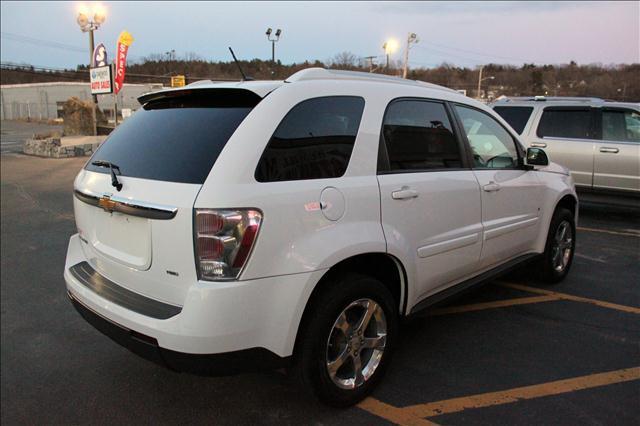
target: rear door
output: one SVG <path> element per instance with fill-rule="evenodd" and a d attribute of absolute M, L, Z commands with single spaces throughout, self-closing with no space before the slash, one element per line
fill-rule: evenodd
<path fill-rule="evenodd" d="M 464 159 L 461 140 L 455 134 L 449 112 L 445 104 L 441 102 L 421 99 L 398 99 L 390 103 L 384 117 L 380 146 L 380 156 L 378 178 L 380 189 L 383 227 L 390 253 L 399 253 L 410 264 L 415 265 L 416 297 L 420 299 L 452 281 L 469 274 L 476 268 L 481 250 L 481 220 L 480 197 L 477 180 Z"/>
<path fill-rule="evenodd" d="M 187 95 L 179 95 L 148 102 L 117 128 L 96 152 L 76 179 L 74 185 L 75 196 L 74 203 L 76 222 L 86 257 L 93 268 L 116 283 L 138 293 L 173 304 L 182 305 L 188 286 L 197 280 L 193 244 L 193 204 L 216 159 L 233 133 L 259 100 L 258 96 L 248 91 L 231 89 L 210 91 L 202 89 Z M 122 184 L 121 190 L 115 187 L 108 162 L 114 167 L 115 180 Z"/>
<path fill-rule="evenodd" d="M 540 212 L 543 199 L 543 187 L 535 171 L 519 168 L 519 154 L 516 142 L 509 132 L 496 120 L 484 111 L 456 103 L 455 110 L 464 129 L 473 159 L 473 171 L 480 185 L 482 205 L 483 241 L 480 268 L 490 267 L 531 250 L 538 235 Z"/>
<path fill-rule="evenodd" d="M 598 120 L 601 125 L 601 140 L 597 141 L 595 145 L 594 173 L 593 184 L 594 189 L 609 189 L 640 192 L 640 112 L 624 108 L 603 108 L 598 114 Z"/>
<path fill-rule="evenodd" d="M 539 120 L 535 133 L 528 141 L 531 147 L 542 147 L 549 156 L 550 161 L 560 164 L 570 169 L 576 185 L 580 187 L 591 188 L 593 181 L 593 170 L 594 154 L 597 136 L 595 111 L 591 107 L 574 106 L 570 107 L 545 107 Z"/>

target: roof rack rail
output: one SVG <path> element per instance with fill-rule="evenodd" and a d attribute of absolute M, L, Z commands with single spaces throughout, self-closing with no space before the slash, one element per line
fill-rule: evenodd
<path fill-rule="evenodd" d="M 554 96 L 550 97 L 544 96 L 526 96 L 522 97 L 506 97 L 497 101 L 501 102 L 522 101 L 541 101 L 548 102 L 561 101 L 584 102 L 607 102 L 604 99 L 595 97 L 568 97 Z"/>
<path fill-rule="evenodd" d="M 284 83 L 290 83 L 303 81 L 320 80 L 352 80 L 375 81 L 387 82 L 392 83 L 418 86 L 433 89 L 447 91 L 453 93 L 460 94 L 455 90 L 434 84 L 416 80 L 411 80 L 398 77 L 381 74 L 370 73 L 354 71 L 337 70 L 314 67 L 302 70 L 295 73 L 286 79 Z"/>

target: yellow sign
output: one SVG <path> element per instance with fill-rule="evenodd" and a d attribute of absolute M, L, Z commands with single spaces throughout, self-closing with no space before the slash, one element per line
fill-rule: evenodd
<path fill-rule="evenodd" d="M 181 87 L 185 86 L 186 82 L 185 76 L 183 75 L 179 75 L 177 76 L 172 76 L 171 79 L 171 87 Z"/>

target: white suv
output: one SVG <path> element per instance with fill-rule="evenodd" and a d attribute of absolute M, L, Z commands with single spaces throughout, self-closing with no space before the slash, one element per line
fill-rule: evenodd
<path fill-rule="evenodd" d="M 74 207 L 78 233 L 70 238 L 64 275 L 69 296 L 80 313 L 97 328 L 136 353 L 180 371 L 219 374 L 277 366 L 288 366 L 309 390 L 325 402 L 340 407 L 358 402 L 378 383 L 387 366 L 397 337 L 399 319 L 428 307 L 455 292 L 487 280 L 526 260 L 536 260 L 542 277 L 549 282 L 561 281 L 570 269 L 575 243 L 577 199 L 568 170 L 548 162 L 542 149 L 523 150 L 513 130 L 490 108 L 448 89 L 430 84 L 363 73 L 307 69 L 282 82 L 201 83 L 141 96 L 142 108 L 113 132 L 74 180 Z"/>

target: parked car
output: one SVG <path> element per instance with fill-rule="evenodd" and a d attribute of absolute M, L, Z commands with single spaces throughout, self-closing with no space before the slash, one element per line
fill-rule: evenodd
<path fill-rule="evenodd" d="M 306 69 L 283 81 L 217 83 L 205 82 L 141 96 L 142 107 L 111 134 L 74 180 L 74 207 L 78 233 L 70 238 L 64 274 L 70 299 L 84 318 L 104 333 L 136 353 L 180 371 L 215 374 L 284 366 L 323 402 L 337 406 L 351 405 L 365 397 L 382 378 L 397 340 L 399 319 L 425 309 L 447 296 L 534 259 L 545 282 L 558 282 L 568 274 L 574 253 L 577 200 L 572 179 L 567 169 L 548 162 L 543 149 L 524 149 L 505 121 L 489 108 L 454 91 L 435 85 L 364 73 Z"/>
<path fill-rule="evenodd" d="M 534 98 L 507 98 L 496 102 L 491 105 L 520 135 L 526 146 L 544 148 L 552 160 L 569 168 L 579 190 L 608 194 L 640 196 L 640 103 L 630 103 L 610 102 L 595 98 L 532 97 Z"/>

